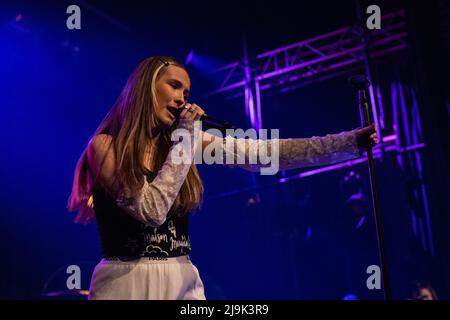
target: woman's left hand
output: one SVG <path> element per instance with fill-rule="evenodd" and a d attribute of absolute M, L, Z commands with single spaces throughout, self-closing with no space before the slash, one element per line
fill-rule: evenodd
<path fill-rule="evenodd" d="M 378 143 L 377 132 L 376 134 L 375 124 L 371 124 L 371 125 L 359 129 L 355 129 L 355 133 L 356 137 L 357 145 L 361 152 L 365 150 L 368 145 L 371 149 L 372 148 Z"/>

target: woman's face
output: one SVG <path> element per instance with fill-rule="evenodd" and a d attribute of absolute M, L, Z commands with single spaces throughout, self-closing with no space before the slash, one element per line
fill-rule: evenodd
<path fill-rule="evenodd" d="M 173 65 L 169 65 L 164 73 L 156 82 L 156 94 L 157 106 L 155 106 L 155 115 L 160 125 L 164 127 L 170 127 L 174 122 L 176 118 L 170 111 L 180 107 L 186 102 L 190 92 L 190 80 L 186 71 L 179 67 Z"/>
<path fill-rule="evenodd" d="M 421 288 L 418 296 L 417 293 L 414 298 L 417 300 L 434 300 L 433 295 L 429 289 L 427 288 Z"/>

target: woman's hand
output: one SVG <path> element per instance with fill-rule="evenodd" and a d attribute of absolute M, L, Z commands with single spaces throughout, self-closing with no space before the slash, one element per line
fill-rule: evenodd
<path fill-rule="evenodd" d="M 199 107 L 199 106 L 195 104 L 191 104 L 187 103 L 182 107 L 180 108 L 184 108 L 180 115 L 180 119 L 196 120 L 200 120 L 201 117 L 205 114 L 204 110 Z"/>
<path fill-rule="evenodd" d="M 366 150 L 367 145 L 371 148 L 372 148 L 378 143 L 377 132 L 376 134 L 375 124 L 371 124 L 371 125 L 359 129 L 355 129 L 355 133 L 356 137 L 357 145 L 361 153 Z"/>

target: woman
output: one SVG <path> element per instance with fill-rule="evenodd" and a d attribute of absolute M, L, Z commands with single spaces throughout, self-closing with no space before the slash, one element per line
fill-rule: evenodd
<path fill-rule="evenodd" d="M 411 291 L 411 297 L 408 299 L 417 300 L 439 300 L 438 296 L 435 290 L 429 283 L 423 282 L 417 282 L 413 284 L 413 287 Z"/>
<path fill-rule="evenodd" d="M 172 141 L 172 133 L 176 130 L 187 132 L 194 142 L 194 124 L 205 112 L 197 105 L 187 103 L 190 86 L 190 80 L 186 69 L 172 57 L 152 57 L 141 62 L 131 75 L 114 106 L 99 126 L 79 160 L 75 171 L 73 189 L 68 204 L 69 211 L 79 210 L 75 221 L 84 223 L 97 222 L 101 243 L 103 259 L 96 267 L 92 276 L 89 299 L 205 299 L 204 288 L 197 269 L 188 259 L 191 248 L 188 232 L 188 213 L 199 206 L 202 198 L 203 185 L 192 157 L 197 144 Z M 279 167 L 285 169 L 330 163 L 359 157 L 365 145 L 376 143 L 373 126 L 324 137 L 315 137 L 308 139 L 279 139 Z M 249 158 L 253 151 L 271 144 L 266 141 L 237 139 L 229 137 L 225 140 L 201 131 L 201 148 L 215 146 L 214 150 L 220 150 L 224 158 L 230 155 L 234 159 L 238 152 L 224 147 L 230 141 Z M 236 164 L 244 169 L 253 170 L 263 164 Z M 189 155 L 189 162 L 174 161 L 179 154 Z"/>

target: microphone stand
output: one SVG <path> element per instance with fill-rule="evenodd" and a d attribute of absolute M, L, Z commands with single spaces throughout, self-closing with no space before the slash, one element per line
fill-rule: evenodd
<path fill-rule="evenodd" d="M 376 184 L 375 169 L 372 150 L 370 146 L 366 146 L 366 150 L 368 159 L 368 164 L 370 177 L 370 181 L 374 214 L 378 245 L 378 251 L 384 291 L 384 300 L 392 300 L 392 296 L 384 252 L 384 243 L 381 230 L 381 223 Z M 367 97 L 366 89 L 370 86 L 370 81 L 363 75 L 357 75 L 349 78 L 349 82 L 358 90 L 358 102 L 360 115 L 360 119 L 362 127 L 369 126 L 372 122 L 370 121 L 369 104 Z"/>

